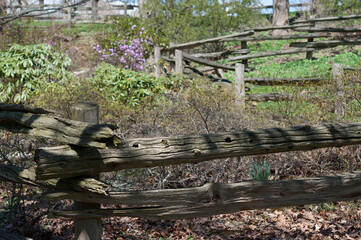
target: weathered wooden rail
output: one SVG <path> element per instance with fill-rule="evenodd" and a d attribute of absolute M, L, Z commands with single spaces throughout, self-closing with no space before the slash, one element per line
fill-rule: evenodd
<path fill-rule="evenodd" d="M 303 21 L 296 21 L 287 26 L 277 26 L 247 29 L 243 32 L 219 37 L 175 45 L 161 49 L 157 47 L 155 49 L 156 76 L 160 77 L 161 71 L 159 63 L 161 59 L 172 62 L 172 64 L 178 65 L 178 71 L 175 73 L 182 73 L 181 61 L 186 60 L 202 65 L 215 68 L 217 75 L 222 75 L 221 70 L 235 71 L 234 67 L 226 64 L 220 64 L 210 58 L 215 59 L 221 57 L 225 58 L 231 62 L 242 62 L 248 69 L 248 60 L 257 58 L 282 55 L 296 54 L 306 52 L 306 59 L 312 59 L 312 52 L 343 45 L 361 45 L 361 39 L 328 40 L 313 42 L 317 38 L 327 38 L 332 37 L 331 33 L 356 33 L 361 31 L 359 28 L 316 28 L 314 23 L 328 21 L 336 21 L 361 18 L 361 15 L 350 15 L 350 16 L 326 18 L 314 19 Z M 212 43 L 233 42 L 235 41 L 241 42 L 242 49 L 238 56 L 234 56 L 235 52 L 229 52 L 225 54 L 221 52 L 215 53 L 201 53 L 190 55 L 185 53 L 179 54 L 176 58 L 162 55 L 162 53 L 171 53 L 177 50 L 183 50 L 196 47 L 206 43 Z M 247 48 L 247 42 L 252 41 L 279 40 L 285 39 L 307 39 L 307 42 L 295 42 L 290 44 L 290 49 L 257 53 L 250 53 Z M 301 32 L 310 32 L 307 34 L 299 34 L 270 36 L 254 36 L 255 32 L 269 31 L 277 29 L 290 29 Z M 202 58 L 209 58 L 207 60 Z"/>
<path fill-rule="evenodd" d="M 62 21 L 68 22 L 68 27 L 70 27 L 75 23 L 104 23 L 105 18 L 112 16 L 126 16 L 129 14 L 129 10 L 133 10 L 139 7 L 132 4 L 127 4 L 126 0 L 122 5 L 115 6 L 110 4 L 105 1 L 94 0 L 84 1 L 84 4 L 77 6 L 71 7 L 65 7 L 68 3 L 61 4 L 60 2 L 53 4 L 44 4 L 44 0 L 40 0 L 38 4 L 25 4 L 24 6 L 22 1 L 18 1 L 20 5 L 6 6 L 4 10 L 11 13 L 9 15 L 14 15 L 19 14 L 23 17 L 31 17 L 35 20 Z M 59 10 L 55 9 L 64 7 L 66 8 Z"/>
<path fill-rule="evenodd" d="M 155 76 L 160 77 L 162 73 L 160 64 L 161 60 L 169 61 L 174 72 L 178 74 L 183 74 L 183 63 L 188 64 L 187 67 L 195 70 L 193 72 L 203 75 L 200 71 L 189 65 L 191 61 L 200 65 L 207 66 L 207 69 L 213 70 L 220 79 L 224 79 L 223 70 L 228 71 L 237 71 L 234 64 L 243 63 L 245 71 L 253 70 L 248 67 L 248 60 L 257 58 L 281 55 L 296 54 L 306 52 L 306 59 L 312 59 L 312 55 L 314 51 L 345 45 L 361 45 L 361 39 L 326 40 L 314 42 L 314 38 L 330 38 L 332 33 L 341 33 L 360 32 L 361 30 L 356 28 L 316 28 L 314 23 L 326 21 L 343 20 L 361 18 L 361 15 L 352 15 L 343 17 L 331 18 L 313 19 L 309 22 L 295 22 L 291 25 L 278 27 L 267 27 L 250 29 L 246 29 L 245 32 L 187 43 L 179 44 L 163 49 L 155 46 Z M 237 84 L 244 84 L 245 81 L 253 84 L 262 85 L 296 84 L 303 85 L 307 83 L 319 83 L 326 79 L 314 78 L 295 78 L 291 79 L 279 78 L 245 78 L 243 73 L 236 75 Z M 290 44 L 290 49 L 285 49 L 277 51 L 272 51 L 256 53 L 251 53 L 247 47 L 247 42 L 252 41 L 279 40 L 284 39 L 307 39 L 307 42 L 294 42 Z M 233 42 L 240 41 L 242 49 L 229 51 L 210 53 L 187 54 L 182 51 L 191 48 L 207 43 L 214 43 Z M 234 86 L 237 98 L 250 101 L 282 101 L 292 99 L 286 94 L 249 95 L 241 94 L 239 90 Z M 310 32 L 307 34 L 300 34 L 273 36 L 254 36 L 255 32 L 275 30 L 276 29 L 291 29 L 302 32 Z M 227 64 L 221 64 L 211 59 L 218 59 L 225 58 L 230 62 Z M 172 53 L 176 54 L 169 56 L 165 56 L 164 53 Z M 218 80 L 221 86 L 225 85 L 229 86 Z"/>
<path fill-rule="evenodd" d="M 75 218 L 79 239 L 88 239 L 79 235 L 80 230 L 97 235 L 89 239 L 99 239 L 100 224 L 99 217 L 121 216 L 141 217 L 152 219 L 181 219 L 236 212 L 242 210 L 280 207 L 334 201 L 361 199 L 361 172 L 355 172 L 315 178 L 276 181 L 244 181 L 236 183 L 215 183 L 193 188 L 157 190 L 130 192 L 111 192 L 108 185 L 96 179 L 97 173 L 117 170 L 191 163 L 195 164 L 200 162 L 230 157 L 266 154 L 282 152 L 361 144 L 361 123 L 334 124 L 251 130 L 223 133 L 187 136 L 125 139 L 118 138 L 112 126 L 101 124 L 94 124 L 59 118 L 51 111 L 25 106 L 0 104 L 0 128 L 8 131 L 25 133 L 57 140 L 69 145 L 41 148 L 37 150 L 34 159 L 36 163 L 35 168 L 23 169 L 14 166 L 0 165 L 0 180 L 32 185 L 47 189 L 43 197 L 50 202 L 62 199 L 72 199 L 80 204 L 73 211 L 52 211 L 49 216 L 60 218 Z M 102 209 L 93 204 L 105 204 L 126 205 L 130 207 L 115 209 Z M 59 137 L 59 135 L 77 137 L 76 141 L 69 137 Z M 59 128 L 53 125 L 59 123 Z M 43 132 L 49 133 L 43 136 Z"/>

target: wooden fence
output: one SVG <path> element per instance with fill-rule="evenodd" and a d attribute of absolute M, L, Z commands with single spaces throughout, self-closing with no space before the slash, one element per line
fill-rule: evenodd
<path fill-rule="evenodd" d="M 211 183 L 200 187 L 129 192 L 115 192 L 107 191 L 108 185 L 98 180 L 99 173 L 127 169 L 132 169 L 200 162 L 223 158 L 274 153 L 361 144 L 361 123 L 310 125 L 284 128 L 262 129 L 223 133 L 186 136 L 122 139 L 114 132 L 115 126 L 95 123 L 99 120 L 97 105 L 90 103 L 79 103 L 72 108 L 73 118 L 81 121 L 59 118 L 50 111 L 42 109 L 18 105 L 0 104 L 0 128 L 11 132 L 28 134 L 56 140 L 65 144 L 61 146 L 40 148 L 34 153 L 35 168 L 23 169 L 13 166 L 0 164 L 0 180 L 38 186 L 46 189 L 43 197 L 50 202 L 65 199 L 73 199 L 75 203 L 75 210 L 51 211 L 49 217 L 74 219 L 76 239 L 100 239 L 101 233 L 100 217 L 125 216 L 155 219 L 180 219 L 215 215 L 253 209 L 272 208 L 335 201 L 345 201 L 361 199 L 361 172 L 346 173 L 329 176 L 305 179 L 270 181 L 244 181 L 236 183 Z M 129 208 L 102 209 L 99 204 L 127 205 Z"/>
<path fill-rule="evenodd" d="M 204 75 L 202 72 L 189 66 L 190 61 L 207 67 L 205 71 L 214 70 L 219 78 L 218 82 L 223 84 L 222 79 L 224 79 L 223 70 L 230 71 L 236 71 L 235 64 L 242 63 L 245 67 L 245 71 L 251 71 L 252 69 L 248 68 L 248 60 L 251 59 L 272 56 L 294 54 L 305 52 L 307 59 L 312 59 L 312 52 L 343 45 L 361 45 L 361 39 L 355 39 L 330 40 L 314 42 L 314 38 L 330 38 L 332 33 L 356 33 L 361 32 L 361 29 L 355 28 L 316 28 L 315 23 L 320 22 L 345 20 L 361 18 L 361 15 L 350 15 L 350 16 L 326 18 L 315 19 L 304 21 L 295 21 L 292 25 L 277 27 L 267 27 L 248 29 L 240 33 L 180 44 L 170 46 L 166 48 L 155 47 L 154 53 L 155 65 L 155 76 L 160 77 L 162 73 L 160 63 L 162 59 L 171 63 L 171 67 L 176 74 L 183 74 L 183 62 L 188 61 L 187 68 L 200 75 Z M 251 52 L 247 47 L 247 42 L 254 41 L 277 40 L 283 40 L 286 39 L 307 39 L 307 42 L 294 42 L 290 44 L 290 49 L 249 54 Z M 241 50 L 236 50 L 219 52 L 187 54 L 183 51 L 208 43 L 241 42 Z M 273 78 L 243 78 L 241 80 L 236 77 L 236 82 L 244 81 L 256 84 L 264 84 L 273 85 L 289 83 L 297 83 L 299 84 L 320 82 L 326 79 L 318 78 L 295 78 L 291 79 Z M 300 32 L 310 32 L 306 34 L 283 35 L 273 36 L 254 36 L 255 32 L 269 31 L 278 29 L 290 29 Z M 276 101 L 289 99 L 289 97 L 283 94 L 273 94 L 262 95 L 247 95 L 248 100 L 261 101 Z M 228 60 L 229 64 L 221 64 L 211 59 L 216 59 L 223 58 Z M 212 76 L 212 80 L 217 79 Z M 236 76 L 242 76 L 237 73 Z M 244 98 L 243 94 L 240 98 Z"/>
<path fill-rule="evenodd" d="M 314 38 L 330 38 L 332 33 L 354 33 L 361 32 L 361 29 L 357 28 L 316 28 L 314 23 L 328 21 L 337 21 L 361 18 L 361 14 L 339 17 L 323 18 L 299 21 L 294 21 L 291 25 L 276 27 L 267 27 L 247 29 L 243 32 L 214 38 L 197 41 L 174 45 L 166 48 L 155 50 L 156 51 L 162 51 L 162 53 L 172 53 L 176 50 L 182 50 L 189 49 L 208 43 L 236 42 L 241 42 L 242 50 L 238 54 L 242 55 L 226 58 L 231 62 L 238 62 L 240 61 L 247 66 L 249 59 L 272 56 L 294 54 L 304 52 L 308 53 L 306 57 L 311 60 L 313 51 L 321 50 L 326 48 L 330 48 L 342 45 L 361 45 L 361 39 L 353 40 L 346 40 L 348 39 L 314 42 Z M 265 52 L 253 54 L 248 54 L 247 42 L 252 41 L 279 40 L 283 40 L 286 39 L 307 39 L 307 42 L 300 43 L 296 42 L 290 45 L 291 49 L 277 51 Z M 209 66 L 217 69 L 234 70 L 232 66 L 218 64 L 213 61 L 206 60 L 201 58 L 207 58 L 226 57 L 237 53 L 237 51 L 224 51 L 226 52 L 204 53 L 189 55 L 183 55 L 184 58 L 202 65 Z M 279 29 L 291 29 L 298 32 L 310 32 L 307 34 L 280 35 L 278 36 L 251 36 L 258 32 L 277 30 Z M 175 61 L 178 59 L 162 56 L 163 59 L 169 61 Z"/>
<path fill-rule="evenodd" d="M 85 6 L 80 6 L 72 8 L 66 8 L 58 13 L 54 12 L 36 17 L 36 19 L 41 20 L 51 20 L 75 22 L 81 23 L 84 22 L 94 23 L 99 22 L 104 22 L 103 20 L 108 16 L 127 16 L 129 10 L 133 10 L 137 9 L 139 15 L 139 10 L 140 5 L 128 4 L 127 5 L 127 1 L 121 2 L 124 4 L 118 6 L 109 4 L 104 1 L 94 0 L 88 2 Z M 16 3 L 17 5 L 6 6 L 2 6 L 4 11 L 13 14 L 20 13 L 17 11 L 31 10 L 35 9 L 44 10 L 48 8 L 61 7 L 69 3 L 59 4 L 44 4 L 44 0 L 39 0 L 39 4 L 27 4 L 26 2 L 20 1 Z M 263 6 L 255 6 L 249 8 L 251 9 L 272 9 L 274 5 L 267 5 Z M 290 7 L 294 7 L 298 8 L 309 7 L 311 4 L 291 4 Z M 36 10 L 32 15 L 37 15 Z"/>
<path fill-rule="evenodd" d="M 127 16 L 131 12 L 132 15 L 138 15 L 138 6 L 130 4 L 127 4 L 127 2 L 123 2 L 123 5 L 113 5 L 106 1 L 92 0 L 83 5 L 72 7 L 67 7 L 68 3 L 60 4 L 44 4 L 43 1 L 38 4 L 25 5 L 7 6 L 4 10 L 12 15 L 30 11 L 32 14 L 25 14 L 24 17 L 31 17 L 36 20 L 61 21 L 67 22 L 69 27 L 76 23 L 104 23 L 104 21 L 107 17 L 116 16 Z M 59 8 L 60 6 L 62 9 L 53 11 L 53 9 Z"/>

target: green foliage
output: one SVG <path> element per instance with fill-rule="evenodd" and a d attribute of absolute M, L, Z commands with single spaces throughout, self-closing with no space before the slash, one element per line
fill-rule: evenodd
<path fill-rule="evenodd" d="M 148 0 L 144 6 L 145 10 L 144 14 L 148 14 L 147 18 L 144 18 L 144 24 L 153 30 L 164 43 L 175 42 L 177 43 L 217 36 L 236 31 L 240 31 L 240 28 L 251 25 L 259 14 L 257 11 L 253 11 L 246 7 L 256 3 L 256 0 L 250 0 L 236 1 L 238 0 L 222 1 L 214 0 L 208 1 L 196 0 L 164 1 Z"/>
<path fill-rule="evenodd" d="M 256 70 L 246 74 L 247 77 L 257 77 L 255 76 L 269 77 L 290 78 L 325 77 L 325 78 L 330 77 L 331 70 L 329 70 L 332 66 L 332 62 L 340 63 L 345 67 L 358 67 L 361 63 L 361 58 L 360 54 L 350 52 L 339 54 L 334 57 L 321 57 L 315 60 L 299 60 L 289 61 L 285 63 L 280 63 L 273 61 L 267 64 L 258 65 Z"/>
<path fill-rule="evenodd" d="M 251 164 L 251 168 L 249 174 L 250 179 L 255 180 L 261 181 L 265 181 L 269 180 L 270 175 L 271 171 L 271 165 L 268 161 L 264 160 L 260 160 L 258 161 L 252 161 Z"/>
<path fill-rule="evenodd" d="M 149 29 L 146 25 L 141 22 L 139 18 L 129 16 L 127 17 L 112 16 L 106 19 L 106 36 L 102 39 L 100 39 L 100 44 L 103 48 L 107 49 L 109 48 L 113 48 L 114 42 L 120 39 L 127 39 L 130 43 L 134 39 L 139 38 L 145 39 L 149 37 L 154 41 L 156 41 L 157 37 L 152 31 L 152 29 Z"/>
<path fill-rule="evenodd" d="M 325 13 L 327 15 L 331 14 L 339 16 L 341 14 L 352 14 L 359 13 L 361 8 L 361 1 L 359 0 L 319 0 L 320 7 Z"/>
<path fill-rule="evenodd" d="M 133 106 L 138 105 L 141 101 L 150 97 L 154 97 L 156 94 L 160 94 L 166 92 L 165 83 L 165 79 L 162 78 L 158 79 L 150 75 L 144 73 L 136 72 L 115 67 L 109 64 L 104 63 L 97 68 L 94 76 L 92 80 L 92 84 L 100 90 L 104 94 L 107 99 L 124 103 Z"/>
<path fill-rule="evenodd" d="M 287 45 L 292 41 L 288 40 L 268 40 L 266 41 L 260 41 L 252 43 L 249 44 L 248 49 L 251 49 L 249 50 L 257 52 L 268 51 L 274 51 L 281 50 L 284 45 Z"/>
<path fill-rule="evenodd" d="M 27 98 L 29 93 L 35 89 L 37 85 L 45 81 L 57 81 L 65 79 L 70 76 L 66 69 L 71 63 L 71 59 L 66 54 L 54 52 L 51 46 L 46 44 L 42 44 L 23 46 L 15 44 L 6 51 L 0 52 L 0 101 L 17 103 L 25 101 Z"/>

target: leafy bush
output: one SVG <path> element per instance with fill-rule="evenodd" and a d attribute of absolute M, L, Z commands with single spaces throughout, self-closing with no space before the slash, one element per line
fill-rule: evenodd
<path fill-rule="evenodd" d="M 155 94 L 159 94 L 163 93 L 167 90 L 164 85 L 165 82 L 163 78 L 159 79 L 147 74 L 119 68 L 113 66 L 109 64 L 101 64 L 96 70 L 95 75 L 92 80 L 93 85 L 98 88 L 104 94 L 107 99 L 120 102 L 134 106 L 139 104 L 140 102 L 148 97 L 155 96 Z"/>
<path fill-rule="evenodd" d="M 93 48 L 101 55 L 101 60 L 103 60 L 114 65 L 127 69 L 142 71 L 146 70 L 146 60 L 149 56 L 153 44 L 151 41 L 151 37 L 144 28 L 139 24 L 137 19 L 132 17 L 126 18 L 112 17 L 110 25 L 108 28 L 108 32 L 106 37 L 99 42 L 101 43 Z"/>
<path fill-rule="evenodd" d="M 361 1 L 357 0 L 320 0 L 319 2 L 320 6 L 319 9 L 324 12 L 325 16 L 326 15 L 332 14 L 338 16 L 341 14 L 351 14 L 360 13 L 361 3 Z"/>
<path fill-rule="evenodd" d="M 175 42 L 177 43 L 217 36 L 236 31 L 240 31 L 240 29 L 250 25 L 254 22 L 260 20 L 258 11 L 253 11 L 248 8 L 250 5 L 254 5 L 257 1 L 253 0 L 246 0 L 240 1 L 234 0 L 226 1 L 210 0 L 212 1 L 192 0 L 168 1 L 163 1 L 147 0 L 144 6 L 144 11 L 141 15 L 145 15 L 143 19 L 144 24 L 155 33 L 156 33 L 159 39 L 162 39 L 163 43 Z"/>
<path fill-rule="evenodd" d="M 71 59 L 66 54 L 54 52 L 51 46 L 44 44 L 31 45 L 23 46 L 15 44 L 6 51 L 0 52 L 0 101 L 7 102 L 13 102 L 17 103 L 25 101 L 29 93 L 40 83 L 44 81 L 57 81 L 65 79 L 70 76 L 66 69 L 71 63 Z"/>

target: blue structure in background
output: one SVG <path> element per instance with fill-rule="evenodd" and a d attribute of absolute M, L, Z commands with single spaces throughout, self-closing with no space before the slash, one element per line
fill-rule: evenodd
<path fill-rule="evenodd" d="M 259 2 L 263 5 L 265 6 L 269 5 L 273 5 L 273 0 L 260 0 Z M 290 1 L 290 5 L 293 4 L 301 4 L 307 2 L 304 0 L 288 0 Z M 273 9 L 271 8 L 269 9 L 263 9 L 262 8 L 261 13 L 266 14 L 271 14 L 273 13 Z M 290 7 L 290 12 L 300 11 L 299 10 L 301 9 L 298 7 Z"/>

